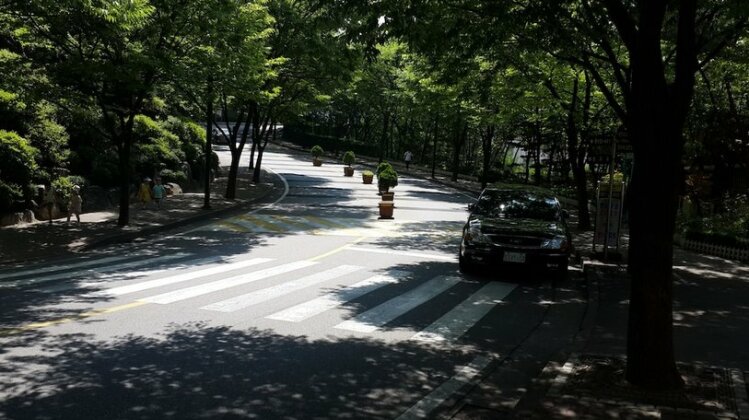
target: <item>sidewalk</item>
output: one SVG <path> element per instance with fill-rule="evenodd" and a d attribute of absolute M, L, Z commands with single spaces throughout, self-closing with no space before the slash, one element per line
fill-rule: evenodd
<path fill-rule="evenodd" d="M 262 183 L 256 186 L 250 183 L 250 175 L 244 167 L 240 172 L 237 184 L 237 198 L 233 200 L 225 200 L 226 178 L 217 178 L 211 187 L 211 210 L 203 210 L 204 196 L 203 192 L 191 192 L 168 197 L 162 204 L 161 210 L 157 210 L 153 202 L 147 209 L 142 209 L 139 203 L 131 203 L 129 225 L 122 227 L 117 225 L 118 209 L 102 212 L 82 213 L 80 225 L 72 218 L 70 224 L 66 223 L 66 218 L 55 219 L 51 225 L 46 221 L 0 227 L 0 267 L 9 268 L 18 263 L 70 257 L 98 247 L 132 240 L 240 210 L 251 203 L 261 199 L 273 192 L 274 186 L 268 183 Z M 267 175 L 262 178 L 269 182 L 275 177 Z"/>

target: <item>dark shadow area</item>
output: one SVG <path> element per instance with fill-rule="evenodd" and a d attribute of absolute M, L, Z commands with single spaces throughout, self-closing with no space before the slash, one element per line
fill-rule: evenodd
<path fill-rule="evenodd" d="M 464 354 L 427 348 L 406 342 L 395 345 L 369 340 L 357 339 L 311 341 L 299 336 L 281 336 L 268 331 L 253 330 L 241 331 L 197 325 L 174 325 L 171 330 L 156 338 L 125 336 L 109 341 L 98 341 L 86 335 L 47 336 L 40 334 L 19 337 L 6 345 L 2 374 L 0 414 L 15 419 L 191 419 L 288 418 L 393 418 L 455 373 L 454 368 L 470 359 Z M 44 351 L 33 354 L 11 354 L 11 347 L 43 346 Z"/>

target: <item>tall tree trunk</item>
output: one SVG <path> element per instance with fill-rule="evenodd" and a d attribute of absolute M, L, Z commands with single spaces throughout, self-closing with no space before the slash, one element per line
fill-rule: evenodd
<path fill-rule="evenodd" d="M 231 160 L 229 173 L 227 181 L 226 198 L 232 200 L 236 198 L 236 190 L 238 173 L 242 152 L 247 140 L 251 122 L 251 111 L 248 110 L 241 136 L 239 139 L 239 144 L 235 147 L 231 148 Z M 235 142 L 238 132 L 240 118 L 239 118 L 235 128 L 235 131 L 232 135 L 232 142 Z M 238 115 L 242 115 L 241 110 Z"/>
<path fill-rule="evenodd" d="M 630 193 L 635 199 L 630 204 L 630 216 L 629 270 L 632 276 L 627 347 L 627 380 L 636 385 L 661 388 L 671 388 L 680 386 L 682 382 L 677 370 L 674 357 L 672 317 L 672 278 L 673 238 L 677 205 L 677 179 L 676 174 L 680 173 L 681 155 L 669 144 L 664 144 L 664 139 L 677 137 L 681 134 L 674 132 L 672 122 L 636 122 L 636 132 L 643 143 L 635 159 Z M 672 129 L 665 129 L 668 124 Z"/>
<path fill-rule="evenodd" d="M 661 45 L 662 28 L 667 7 L 666 2 L 645 2 L 640 9 L 640 24 L 637 29 L 635 40 L 637 48 L 630 50 L 632 80 L 631 95 L 628 99 L 626 126 L 633 144 L 634 164 L 631 185 L 629 270 L 632 277 L 628 331 L 626 379 L 635 385 L 663 389 L 679 388 L 684 384 L 675 365 L 673 338 L 673 281 L 672 277 L 673 245 L 678 192 L 683 176 L 682 158 L 684 143 L 682 132 L 692 99 L 697 65 L 695 26 L 696 16 L 696 0 L 684 0 L 679 2 L 676 60 L 673 82 L 668 84 L 664 70 Z"/>
<path fill-rule="evenodd" d="M 241 150 L 231 151 L 231 159 L 227 181 L 227 187 L 225 195 L 226 199 L 232 200 L 236 198 L 236 190 L 238 173 L 240 160 L 242 151 Z"/>
<path fill-rule="evenodd" d="M 541 185 L 541 168 L 542 170 L 541 160 L 542 138 L 541 125 L 538 106 L 536 109 L 537 122 L 534 124 L 535 144 L 535 148 L 534 152 L 535 156 L 534 175 L 534 185 Z"/>
<path fill-rule="evenodd" d="M 119 152 L 119 159 L 118 164 L 120 176 L 119 189 L 119 209 L 118 226 L 126 226 L 129 222 L 130 179 L 131 181 L 130 159 L 132 143 L 132 134 L 125 129 L 120 142 L 121 146 Z"/>
<path fill-rule="evenodd" d="M 264 151 L 267 146 L 269 138 L 270 138 L 268 129 L 272 131 L 272 138 L 275 143 L 276 137 L 276 124 L 274 121 L 270 121 L 270 128 L 264 130 L 264 135 L 265 139 L 263 144 L 259 146 L 258 150 L 258 154 L 257 163 L 254 170 L 253 175 L 253 180 L 252 182 L 256 184 L 260 182 L 262 162 L 262 159 L 264 155 Z M 266 127 L 268 122 L 266 119 Z"/>
<path fill-rule="evenodd" d="M 489 173 L 491 168 L 492 154 L 492 147 L 493 141 L 495 134 L 495 126 L 490 124 L 487 129 L 482 138 L 482 145 L 483 161 L 482 168 L 483 170 L 481 182 L 482 186 L 482 189 L 486 187 L 488 183 Z"/>
<path fill-rule="evenodd" d="M 210 209 L 210 197 L 212 160 L 212 132 L 213 110 L 213 88 L 212 81 L 208 80 L 207 88 L 206 125 L 206 133 L 205 156 L 204 187 L 204 202 L 203 209 Z"/>
<path fill-rule="evenodd" d="M 467 137 L 468 127 L 467 121 L 462 127 L 455 127 L 457 128 L 455 136 L 453 151 L 452 174 L 451 178 L 453 182 L 457 182 L 460 168 L 460 157 L 463 146 Z"/>
<path fill-rule="evenodd" d="M 390 118 L 389 113 L 385 112 L 382 117 L 383 117 L 383 124 L 380 143 L 380 151 L 379 162 L 382 162 L 387 156 L 387 151 L 388 133 Z"/>
<path fill-rule="evenodd" d="M 576 121 L 575 115 L 577 111 L 579 82 L 576 77 L 573 86 L 573 90 L 572 99 L 568 106 L 567 122 L 565 129 L 567 136 L 567 144 L 568 160 L 572 170 L 578 206 L 578 229 L 583 230 L 589 230 L 591 227 L 590 213 L 588 207 L 589 196 L 587 185 L 587 175 L 585 169 L 585 153 L 579 149 L 581 144 L 580 137 L 581 134 Z M 588 112 L 590 105 L 591 84 L 586 74 L 585 97 L 583 107 L 584 119 L 587 119 Z"/>

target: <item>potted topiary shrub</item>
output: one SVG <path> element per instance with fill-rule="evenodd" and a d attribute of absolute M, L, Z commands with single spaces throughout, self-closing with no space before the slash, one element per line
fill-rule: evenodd
<path fill-rule="evenodd" d="M 311 148 L 310 152 L 313 157 L 313 165 L 316 166 L 320 166 L 322 165 L 322 161 L 320 158 L 323 153 L 323 150 L 321 146 L 317 145 L 316 145 Z"/>
<path fill-rule="evenodd" d="M 374 176 L 374 175 L 373 171 L 366 170 L 362 172 L 362 179 L 364 184 L 372 184 Z"/>
<path fill-rule="evenodd" d="M 378 185 L 379 189 L 382 193 L 382 201 L 392 201 L 394 194 L 388 190 L 398 185 L 398 177 L 397 173 L 391 165 L 381 171 L 378 175 Z"/>
<path fill-rule="evenodd" d="M 342 160 L 347 166 L 344 167 L 344 176 L 352 177 L 354 173 L 354 169 L 352 165 L 355 161 L 356 158 L 354 152 L 349 150 L 343 155 Z"/>
<path fill-rule="evenodd" d="M 382 161 L 377 167 L 375 171 L 375 175 L 379 178 L 380 174 L 385 170 L 389 168 L 392 169 L 392 165 L 388 162 L 386 161 Z M 381 194 L 386 191 L 382 188 L 378 188 L 378 194 L 381 195 Z"/>

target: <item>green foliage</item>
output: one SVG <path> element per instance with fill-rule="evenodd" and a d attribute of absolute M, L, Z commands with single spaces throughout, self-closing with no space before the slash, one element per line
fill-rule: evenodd
<path fill-rule="evenodd" d="M 119 173 L 117 155 L 114 151 L 108 150 L 94 156 L 91 162 L 91 171 L 90 178 L 92 183 L 98 185 L 106 187 L 110 187 L 118 185 Z"/>
<path fill-rule="evenodd" d="M 392 166 L 389 166 L 384 169 L 378 173 L 378 187 L 382 190 L 388 190 L 398 185 L 398 177 L 397 173 Z"/>
<path fill-rule="evenodd" d="M 343 163 L 349 166 L 350 166 L 355 163 L 356 159 L 354 152 L 349 150 L 350 151 L 345 152 L 345 153 L 342 158 Z"/>
<path fill-rule="evenodd" d="M 205 146 L 205 129 L 193 121 L 185 120 L 174 117 L 170 117 L 161 125 L 168 131 L 178 136 L 181 144 L 181 149 L 184 154 L 186 161 L 189 165 L 194 177 L 198 176 L 199 168 L 202 164 L 201 161 Z"/>
<path fill-rule="evenodd" d="M 2 166 L 0 166 L 0 179 L 15 190 L 21 190 L 30 184 L 34 175 L 38 168 L 36 161 L 38 150 L 31 146 L 28 140 L 13 132 L 9 132 L 4 130 L 0 130 L 0 162 L 2 162 Z"/>
<path fill-rule="evenodd" d="M 185 154 L 182 150 L 182 146 L 179 137 L 162 127 L 159 123 L 144 115 L 138 115 L 135 119 L 133 134 L 135 141 L 133 164 L 137 174 L 151 174 L 159 171 L 163 169 L 169 169 L 177 171 L 181 170 L 181 164 L 185 159 Z"/>
<path fill-rule="evenodd" d="M 57 108 L 46 101 L 41 101 L 34 106 L 33 115 L 27 125 L 26 136 L 34 147 L 40 152 L 36 158 L 40 169 L 36 175 L 37 182 L 49 182 L 67 171 L 70 152 L 68 148 L 69 136 L 66 128 L 57 122 Z"/>
<path fill-rule="evenodd" d="M 310 150 L 311 155 L 315 158 L 319 158 L 323 153 L 324 152 L 321 146 L 317 145 L 314 145 Z"/>
<path fill-rule="evenodd" d="M 749 241 L 749 195 L 743 194 L 729 195 L 724 196 L 722 201 L 723 207 L 722 212 L 706 217 L 699 217 L 692 215 L 682 215 L 677 222 L 678 229 L 683 232 L 691 238 L 702 238 L 711 237 L 715 240 L 719 240 L 721 244 L 726 244 L 727 238 L 742 238 Z"/>
<path fill-rule="evenodd" d="M 375 174 L 379 177 L 382 172 L 387 169 L 393 169 L 391 164 L 386 161 L 382 161 L 377 167 L 375 171 Z"/>
<path fill-rule="evenodd" d="M 52 181 L 51 185 L 57 195 L 57 198 L 62 205 L 62 208 L 65 208 L 65 204 L 68 203 L 73 191 L 73 187 L 77 185 L 72 178 L 67 176 L 63 176 L 56 179 Z"/>
<path fill-rule="evenodd" d="M 362 175 L 365 176 L 374 176 L 374 173 L 372 171 L 368 170 L 364 170 L 363 172 L 362 170 Z"/>
<path fill-rule="evenodd" d="M 160 175 L 162 179 L 163 183 L 175 183 L 182 186 L 186 185 L 187 179 L 187 175 L 182 171 L 176 171 L 168 169 L 165 169 L 161 171 Z"/>
<path fill-rule="evenodd" d="M 6 183 L 0 178 L 0 213 L 4 213 L 10 210 L 11 206 L 14 201 L 18 200 L 22 197 L 22 193 L 20 189 L 15 185 Z"/>

